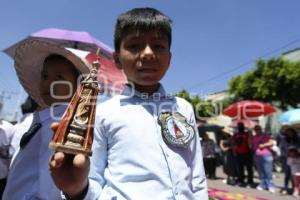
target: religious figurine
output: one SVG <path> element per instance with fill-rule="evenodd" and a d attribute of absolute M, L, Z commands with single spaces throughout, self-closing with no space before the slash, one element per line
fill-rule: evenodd
<path fill-rule="evenodd" d="M 93 130 L 94 126 L 97 97 L 99 90 L 97 78 L 98 68 L 100 67 L 100 63 L 98 57 L 97 57 L 96 61 L 93 61 L 91 70 L 89 74 L 81 83 L 71 100 L 49 145 L 49 147 L 57 151 L 60 151 L 69 154 L 76 154 L 81 153 L 86 155 L 91 156 L 92 154 L 91 148 L 93 139 Z M 99 52 L 96 53 L 99 55 Z"/>

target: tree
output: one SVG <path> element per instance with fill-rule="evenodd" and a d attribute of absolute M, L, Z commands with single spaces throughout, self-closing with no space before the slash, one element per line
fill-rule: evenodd
<path fill-rule="evenodd" d="M 233 78 L 229 81 L 229 93 L 234 95 L 235 100 L 250 99 L 256 100 L 260 100 L 272 103 L 279 103 L 279 107 L 285 110 L 289 106 L 296 107 L 300 102 L 300 62 L 291 62 L 284 59 L 280 57 L 281 58 L 273 58 L 267 61 L 262 60 L 258 60 L 254 69 L 242 75 L 237 76 Z"/>
<path fill-rule="evenodd" d="M 185 90 L 181 90 L 175 95 L 182 98 L 188 101 L 192 105 L 197 119 L 199 119 L 209 117 L 216 114 L 215 111 L 216 110 L 212 102 L 208 101 L 202 101 L 199 96 L 192 96 Z M 217 114 L 219 114 L 218 112 Z"/>

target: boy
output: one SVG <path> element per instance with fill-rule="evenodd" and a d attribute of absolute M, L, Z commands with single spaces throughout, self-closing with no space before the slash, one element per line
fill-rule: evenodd
<path fill-rule="evenodd" d="M 80 154 L 74 157 L 58 152 L 54 154 L 49 163 L 52 176 L 55 183 L 64 193 L 67 199 L 136 199 L 140 200 L 155 199 L 174 199 L 203 200 L 208 199 L 206 181 L 203 167 L 200 142 L 198 134 L 193 131 L 196 129 L 193 108 L 183 99 L 168 96 L 159 82 L 163 77 L 169 66 L 171 57 L 170 49 L 171 43 L 171 20 L 160 12 L 152 8 L 137 8 L 120 15 L 116 23 L 115 36 L 115 48 L 114 59 L 119 68 L 123 69 L 130 84 L 126 86 L 122 94 L 117 96 L 98 106 L 97 111 L 94 135 L 93 152 L 90 164 L 88 158 Z"/>
<path fill-rule="evenodd" d="M 18 76 L 29 95 L 36 98 L 34 100 L 39 103 L 40 109 L 34 112 L 31 127 L 23 132 L 27 131 L 22 137 L 20 141 L 20 147 L 11 165 L 5 190 L 3 200 L 15 200 L 36 199 L 51 200 L 60 198 L 60 192 L 55 186 L 48 172 L 48 164 L 49 156 L 53 153 L 48 146 L 53 134 L 48 128 L 52 122 L 62 115 L 66 107 L 59 105 L 68 103 L 73 94 L 76 90 L 77 86 L 77 79 L 81 73 L 87 73 L 89 69 L 80 58 L 75 55 L 76 51 L 68 50 L 62 47 L 58 47 L 48 43 L 36 40 L 31 40 L 18 47 L 16 51 L 15 63 L 17 72 L 21 72 Z M 29 70 L 33 72 L 26 75 Z M 54 95 L 60 98 L 54 98 Z"/>

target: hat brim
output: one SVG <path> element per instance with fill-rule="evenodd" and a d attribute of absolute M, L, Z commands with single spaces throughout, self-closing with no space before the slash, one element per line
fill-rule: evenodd
<path fill-rule="evenodd" d="M 16 72 L 20 82 L 24 88 L 27 93 L 38 103 L 41 108 L 49 107 L 44 102 L 40 94 L 41 70 L 42 72 L 43 65 L 45 58 L 51 54 L 57 54 L 62 56 L 71 61 L 74 65 L 82 74 L 89 73 L 90 65 L 82 58 L 77 55 L 82 51 L 74 49 L 61 47 L 44 41 L 31 39 L 23 43 L 17 47 L 15 55 L 15 66 Z"/>

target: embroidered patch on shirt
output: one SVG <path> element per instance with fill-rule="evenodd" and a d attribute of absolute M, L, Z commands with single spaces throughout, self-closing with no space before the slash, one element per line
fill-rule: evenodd
<path fill-rule="evenodd" d="M 188 124 L 186 119 L 184 116 L 177 112 L 173 113 L 167 112 L 161 112 L 158 118 L 158 123 L 161 125 L 163 137 L 166 142 L 174 146 L 181 147 L 186 147 L 191 140 L 192 140 L 195 134 L 195 132 L 193 128 L 190 124 Z"/>

